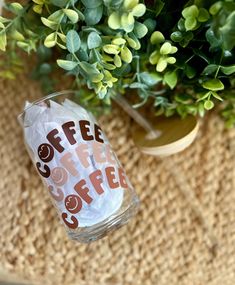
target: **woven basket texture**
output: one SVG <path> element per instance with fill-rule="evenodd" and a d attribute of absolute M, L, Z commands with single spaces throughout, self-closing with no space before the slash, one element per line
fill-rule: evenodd
<path fill-rule="evenodd" d="M 135 146 L 131 138 L 130 131 L 133 121 L 118 107 L 114 107 L 112 114 L 101 118 L 100 123 L 124 167 L 141 200 L 141 208 L 137 215 L 130 222 L 107 237 L 88 245 L 80 244 L 68 239 L 44 188 L 25 150 L 21 129 L 15 117 L 22 109 L 25 100 L 34 100 L 42 96 L 39 85 L 31 81 L 25 74 L 18 77 L 16 81 L 0 80 L 0 195 L 0 271 L 7 275 L 11 273 L 33 284 L 45 284 L 68 285 L 74 284 L 127 285 L 131 284 L 152 285 L 235 285 L 235 129 L 226 130 L 223 122 L 218 115 L 212 113 L 202 121 L 197 139 L 187 150 L 170 158 L 160 159 L 142 154 Z M 196 199 L 202 208 L 202 213 L 197 213 L 190 200 Z M 216 239 L 215 244 L 211 244 L 211 235 Z M 192 191 L 188 197 L 186 191 Z"/>

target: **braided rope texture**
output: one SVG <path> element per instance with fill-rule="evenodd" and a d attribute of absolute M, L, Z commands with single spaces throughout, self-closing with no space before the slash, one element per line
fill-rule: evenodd
<path fill-rule="evenodd" d="M 136 217 L 131 220 L 129 224 L 117 230 L 109 236 L 89 245 L 80 244 L 68 239 L 44 188 L 26 152 L 23 142 L 22 131 L 16 119 L 17 114 L 21 111 L 25 100 L 34 100 L 42 96 L 38 84 L 22 75 L 15 81 L 0 80 L 1 95 L 0 106 L 0 263 L 0 271 L 13 273 L 30 282 L 40 284 L 70 285 L 74 284 L 127 285 L 131 284 L 160 285 L 202 285 L 232 285 L 235 281 L 235 138 L 235 129 L 225 130 L 223 122 L 215 113 L 203 120 L 197 140 L 187 150 L 168 159 L 177 164 L 179 171 L 176 175 L 184 177 L 202 206 L 204 218 L 210 225 L 217 240 L 216 248 L 211 249 L 208 245 L 207 234 L 200 221 L 190 207 L 167 164 L 165 159 L 159 159 L 142 154 L 134 145 L 130 135 L 132 123 L 129 117 L 116 106 L 112 114 L 101 118 L 100 123 L 124 167 L 141 200 L 141 208 Z"/>

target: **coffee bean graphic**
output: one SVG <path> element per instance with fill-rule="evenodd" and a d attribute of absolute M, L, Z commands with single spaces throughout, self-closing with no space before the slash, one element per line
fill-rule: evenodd
<path fill-rule="evenodd" d="M 52 146 L 49 144 L 46 143 L 39 145 L 38 150 L 38 155 L 40 159 L 44 162 L 48 162 L 52 160 L 54 156 L 54 150 Z"/>
<path fill-rule="evenodd" d="M 79 212 L 81 210 L 82 206 L 82 201 L 78 195 L 68 195 L 65 200 L 65 206 L 68 211 L 73 214 L 75 214 Z"/>
<path fill-rule="evenodd" d="M 65 169 L 61 167 L 55 167 L 55 168 L 51 170 L 51 177 L 53 181 L 55 184 L 55 185 L 59 186 L 63 186 L 67 181 L 68 177 L 68 175 Z"/>

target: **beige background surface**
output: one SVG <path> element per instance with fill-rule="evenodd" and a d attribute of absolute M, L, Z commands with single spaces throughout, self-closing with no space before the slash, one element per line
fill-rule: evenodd
<path fill-rule="evenodd" d="M 49 284 L 65 285 L 76 284 L 128 284 L 181 285 L 185 284 L 232 285 L 235 281 L 235 129 L 227 131 L 219 117 L 213 114 L 203 121 L 197 140 L 191 147 L 182 153 L 172 157 L 170 161 L 178 165 L 176 174 L 188 180 L 191 189 L 203 208 L 203 215 L 217 239 L 217 246 L 212 248 L 208 239 L 208 234 L 186 200 L 167 163 L 152 157 L 141 154 L 134 145 L 130 136 L 131 120 L 117 106 L 111 115 L 101 119 L 101 125 L 109 138 L 129 177 L 137 191 L 141 201 L 141 208 L 137 216 L 127 225 L 108 237 L 89 245 L 84 245 L 68 240 L 37 174 L 32 165 L 24 147 L 21 131 L 16 119 L 26 99 L 33 100 L 42 96 L 39 86 L 22 75 L 15 81 L 7 81 L 0 79 L 0 111 L 0 267 L 0 271 L 12 272 L 25 279 Z"/>

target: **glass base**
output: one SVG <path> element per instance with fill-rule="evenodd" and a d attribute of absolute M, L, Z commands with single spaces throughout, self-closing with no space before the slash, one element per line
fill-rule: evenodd
<path fill-rule="evenodd" d="M 86 228 L 82 228 L 82 232 L 68 232 L 68 236 L 73 240 L 83 243 L 89 243 L 97 240 L 100 239 L 105 236 L 109 233 L 114 231 L 127 223 L 131 217 L 132 217 L 137 213 L 139 206 L 139 202 L 138 198 L 136 198 L 128 209 L 118 215 L 114 215 L 94 226 Z"/>

